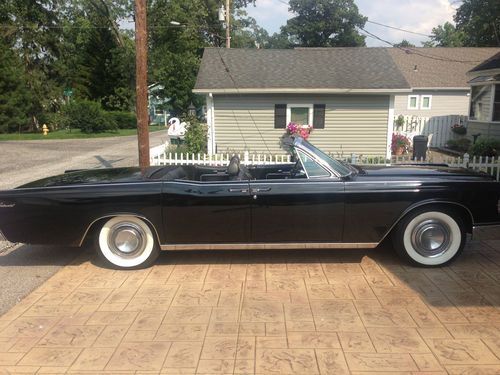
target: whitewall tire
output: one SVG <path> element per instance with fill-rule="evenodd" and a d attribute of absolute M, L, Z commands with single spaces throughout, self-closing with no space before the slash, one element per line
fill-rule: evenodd
<path fill-rule="evenodd" d="M 117 216 L 106 221 L 99 231 L 98 244 L 99 255 L 108 263 L 113 267 L 127 269 L 142 268 L 147 267 L 153 264 L 159 255 L 159 249 L 155 240 L 154 234 L 148 224 L 142 219 L 132 216 Z"/>
<path fill-rule="evenodd" d="M 430 267 L 441 266 L 445 265 L 451 262 L 462 252 L 466 239 L 466 235 L 461 218 L 448 211 L 429 209 L 422 209 L 410 214 L 401 220 L 397 226 L 393 236 L 394 247 L 400 256 L 414 264 Z"/>

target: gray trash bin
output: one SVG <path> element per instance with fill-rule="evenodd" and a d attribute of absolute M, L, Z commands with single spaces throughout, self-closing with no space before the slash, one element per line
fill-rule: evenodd
<path fill-rule="evenodd" d="M 426 159 L 428 136 L 424 135 L 415 135 L 413 139 L 413 154 L 412 158 L 414 161 L 415 157 L 417 160 Z"/>

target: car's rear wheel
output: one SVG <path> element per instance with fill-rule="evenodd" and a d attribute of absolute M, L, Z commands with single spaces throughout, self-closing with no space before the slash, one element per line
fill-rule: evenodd
<path fill-rule="evenodd" d="M 159 249 L 152 231 L 148 224 L 142 219 L 132 216 L 118 216 L 110 219 L 104 223 L 100 230 L 98 238 L 98 246 L 99 254 L 104 261 L 115 268 L 132 269 L 148 267 L 154 263 L 159 254 Z"/>
<path fill-rule="evenodd" d="M 393 243 L 396 250 L 400 256 L 413 264 L 430 267 L 441 266 L 445 265 L 453 261 L 462 251 L 464 247 L 466 239 L 466 234 L 463 228 L 463 222 L 459 216 L 449 211 L 434 209 L 421 209 L 409 214 L 399 222 L 393 235 Z"/>

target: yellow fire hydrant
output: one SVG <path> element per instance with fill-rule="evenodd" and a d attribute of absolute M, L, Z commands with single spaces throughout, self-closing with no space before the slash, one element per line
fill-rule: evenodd
<path fill-rule="evenodd" d="M 46 136 L 48 134 L 49 130 L 49 129 L 45 123 L 42 127 L 42 131 L 44 136 Z"/>

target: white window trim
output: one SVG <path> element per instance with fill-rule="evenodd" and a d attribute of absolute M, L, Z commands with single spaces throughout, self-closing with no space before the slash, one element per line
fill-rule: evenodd
<path fill-rule="evenodd" d="M 408 95 L 408 102 L 407 109 L 412 110 L 417 110 L 419 107 L 419 95 Z M 411 100 L 412 98 L 416 98 L 416 106 L 414 107 L 411 106 Z"/>
<path fill-rule="evenodd" d="M 299 124 L 302 125 L 309 125 L 313 126 L 313 113 L 314 105 L 312 104 L 299 104 L 293 103 L 295 104 L 287 104 L 286 113 L 286 125 L 288 125 L 291 121 L 291 108 L 301 107 L 299 108 L 307 107 L 308 109 L 308 124 Z"/>
<path fill-rule="evenodd" d="M 432 107 L 432 95 L 421 95 L 420 102 L 420 109 L 425 110 L 430 110 Z M 424 107 L 423 105 L 424 101 L 424 98 L 429 98 L 429 105 L 428 107 Z"/>

